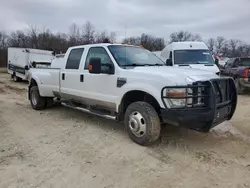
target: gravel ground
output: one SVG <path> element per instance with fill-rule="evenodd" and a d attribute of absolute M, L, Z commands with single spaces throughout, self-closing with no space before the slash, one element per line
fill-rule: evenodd
<path fill-rule="evenodd" d="M 169 187 L 206 188 L 217 187 L 224 188 L 235 187 L 239 188 L 250 187 L 250 106 L 250 96 L 240 96 L 236 114 L 230 122 L 226 122 L 207 134 L 199 133 L 182 128 L 169 126 L 163 129 L 160 142 L 150 147 L 141 147 L 130 140 L 121 124 L 60 106 L 42 111 L 36 111 L 31 108 L 27 96 L 27 83 L 15 83 L 10 80 L 10 76 L 2 73 L 0 77 L 0 188 L 31 188 L 39 187 L 46 188 L 50 187 L 57 188 L 84 188 L 122 188 L 126 187 L 163 188 Z"/>

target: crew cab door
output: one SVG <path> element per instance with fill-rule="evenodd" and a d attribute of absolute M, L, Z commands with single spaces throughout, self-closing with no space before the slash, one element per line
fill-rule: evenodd
<path fill-rule="evenodd" d="M 68 56 L 66 55 L 67 58 L 65 66 L 60 73 L 60 88 L 61 96 L 64 98 L 69 100 L 76 99 L 77 96 L 79 96 L 79 92 L 81 89 L 83 85 L 83 81 L 81 77 L 80 71 L 83 63 L 81 63 L 82 57 L 84 52 L 84 48 L 75 48 L 77 49 L 73 49 L 69 52 Z"/>
<path fill-rule="evenodd" d="M 85 79 L 85 96 L 89 105 L 98 107 L 106 109 L 110 111 L 115 111 L 116 109 L 116 104 L 115 102 L 118 95 L 118 89 L 116 85 L 117 83 L 117 77 L 114 64 L 111 59 L 107 51 L 104 47 L 91 47 L 88 51 L 87 55 L 83 72 Z M 108 73 L 107 70 L 108 66 L 102 66 L 102 72 L 99 74 L 91 74 L 88 69 L 90 58 L 94 58 L 92 57 L 99 58 L 100 58 L 103 65 L 108 63 L 110 67 L 113 67 L 113 73 Z"/>

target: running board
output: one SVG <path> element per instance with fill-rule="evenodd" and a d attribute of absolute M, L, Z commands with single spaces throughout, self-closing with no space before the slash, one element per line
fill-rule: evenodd
<path fill-rule="evenodd" d="M 78 110 L 84 112 L 94 115 L 96 115 L 100 117 L 103 117 L 107 119 L 116 120 L 116 116 L 112 116 L 110 115 L 97 113 L 85 108 L 80 107 L 76 106 L 74 106 L 67 104 L 63 102 L 61 104 L 66 107 L 67 107 Z"/>

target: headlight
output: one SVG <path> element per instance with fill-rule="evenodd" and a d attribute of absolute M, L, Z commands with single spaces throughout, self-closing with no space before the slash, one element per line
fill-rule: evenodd
<path fill-rule="evenodd" d="M 170 89 L 166 89 L 166 96 L 170 98 L 168 98 L 169 105 L 170 103 L 171 108 L 180 108 L 185 107 L 186 103 L 186 99 L 183 97 L 186 97 L 186 89 L 180 88 L 168 88 Z"/>
<path fill-rule="evenodd" d="M 193 107 L 204 106 L 204 88 L 197 85 L 197 87 L 177 88 L 165 88 L 163 94 L 163 99 L 165 103 L 169 104 L 169 107 L 172 108 L 178 108 Z"/>

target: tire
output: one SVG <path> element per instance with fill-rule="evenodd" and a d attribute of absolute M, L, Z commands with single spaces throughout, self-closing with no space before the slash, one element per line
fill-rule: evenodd
<path fill-rule="evenodd" d="M 36 86 L 32 86 L 30 90 L 30 101 L 32 108 L 36 110 L 40 110 L 45 109 L 46 105 L 46 98 L 41 96 L 40 96 L 38 87 Z"/>
<path fill-rule="evenodd" d="M 17 74 L 15 74 L 14 73 L 12 77 L 14 82 L 19 82 L 23 80 L 15 75 Z"/>
<path fill-rule="evenodd" d="M 238 78 L 235 78 L 235 82 L 237 93 L 238 94 L 243 94 L 244 93 L 244 89 L 240 84 L 240 82 Z"/>
<path fill-rule="evenodd" d="M 157 112 L 156 111 L 153 106 L 146 102 L 135 102 L 131 104 L 130 104 L 127 109 L 125 115 L 124 121 L 125 127 L 127 131 L 130 138 L 136 143 L 143 146 L 149 145 L 155 142 L 159 139 L 161 130 L 161 126 L 160 119 Z"/>
<path fill-rule="evenodd" d="M 53 104 L 53 99 L 54 98 L 48 97 L 46 99 L 46 108 L 52 108 Z"/>

